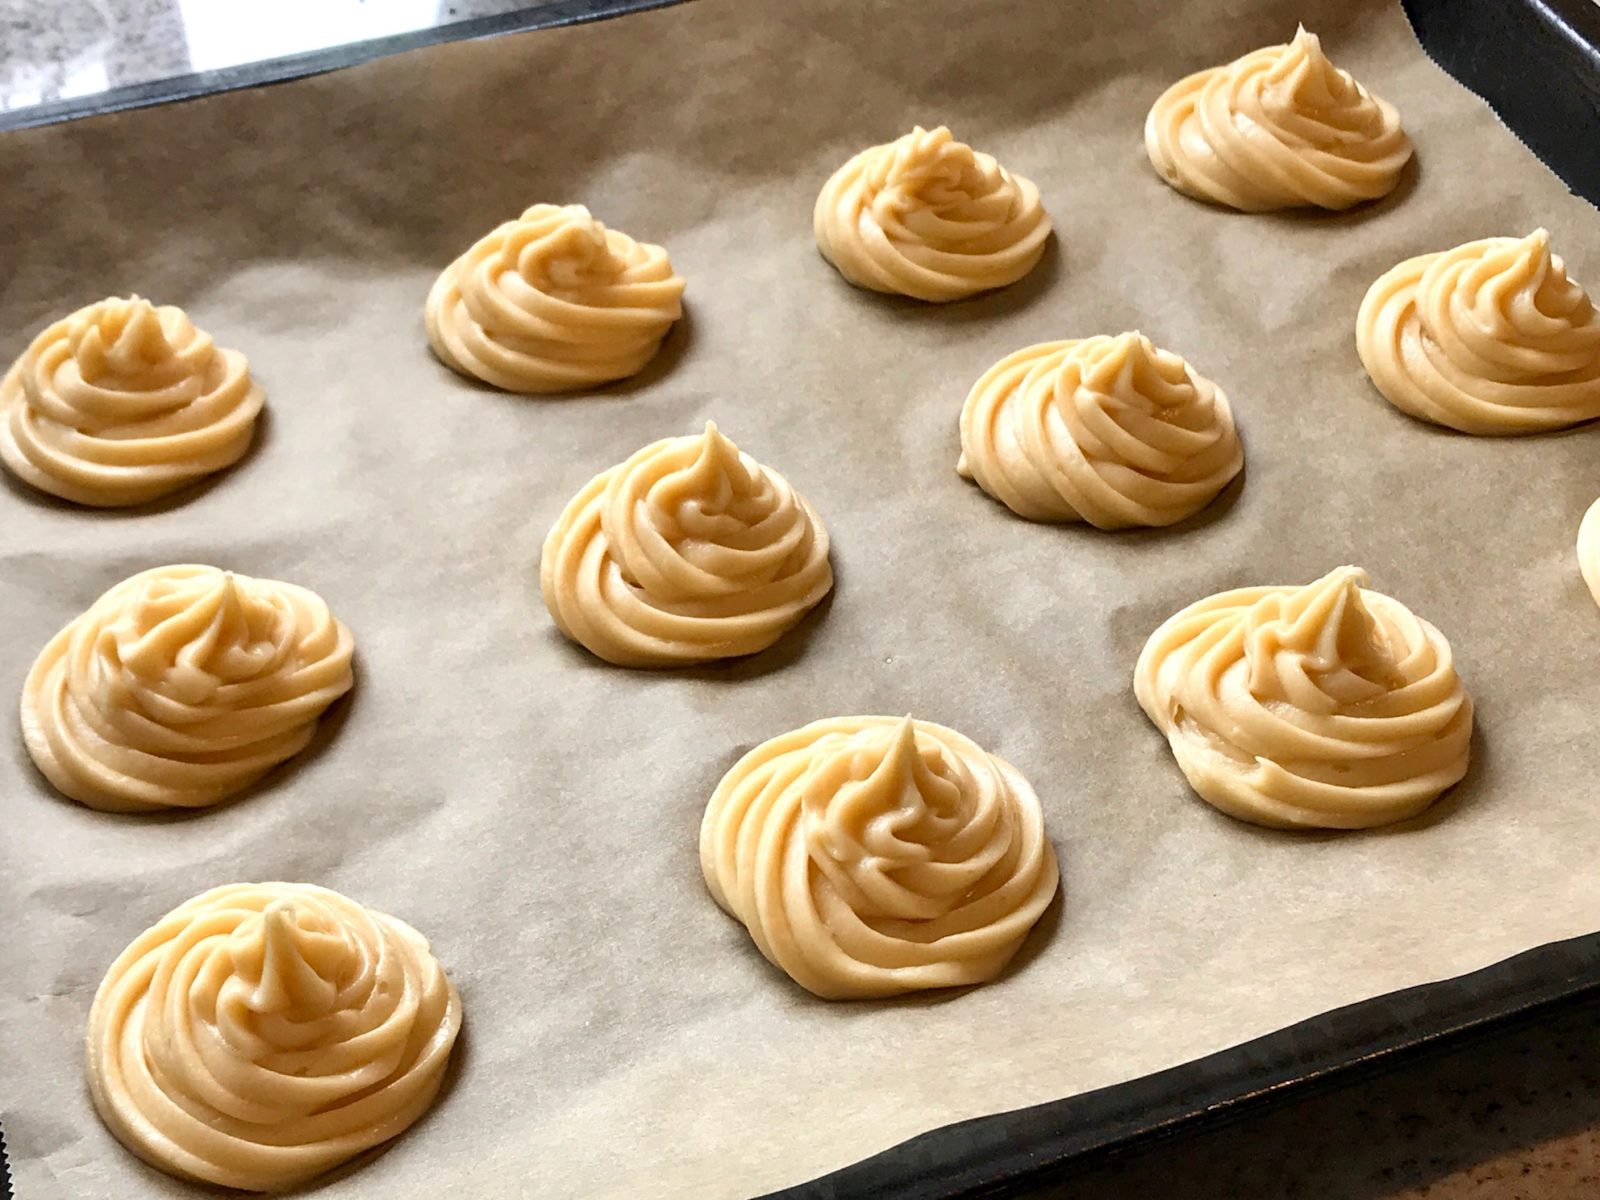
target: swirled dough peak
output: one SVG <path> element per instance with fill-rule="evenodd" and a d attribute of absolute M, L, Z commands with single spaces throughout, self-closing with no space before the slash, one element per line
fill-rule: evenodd
<path fill-rule="evenodd" d="M 1600 319 L 1582 286 L 1568 278 L 1562 259 L 1550 252 L 1548 233 L 1541 228 L 1524 239 L 1491 238 L 1403 261 L 1377 280 L 1365 296 L 1357 320 L 1357 352 L 1379 391 L 1395 406 L 1416 417 L 1468 433 L 1487 435 L 1520 434 L 1559 428 L 1600 417 Z"/>
<path fill-rule="evenodd" d="M 925 130 L 919 126 L 895 141 L 861 151 L 825 183 L 814 208 L 814 232 L 821 253 L 850 282 L 862 288 L 935 302 L 952 301 L 1018 281 L 1038 263 L 1052 228 L 1033 182 L 1008 172 L 992 157 L 954 139 L 946 127 Z"/>
<path fill-rule="evenodd" d="M 422 936 L 406 924 L 324 888 L 294 882 L 220 886 L 181 905 L 134 941 L 112 964 L 95 997 L 87 1029 L 87 1076 L 94 1104 L 110 1130 L 139 1158 L 174 1175 L 228 1188 L 273 1192 L 301 1183 L 404 1131 L 428 1108 L 439 1088 L 462 1020 L 458 994 Z"/>
<path fill-rule="evenodd" d="M 1355 567 L 1343 567 L 1306 586 L 1250 587 L 1213 595 L 1182 610 L 1157 629 L 1142 651 L 1135 672 L 1135 694 L 1148 716 L 1167 736 L 1180 767 L 1201 798 L 1237 818 L 1274 827 L 1366 828 L 1413 817 L 1463 776 L 1468 764 L 1473 712 L 1444 636 L 1397 601 L 1364 588 L 1366 574 Z"/>
<path fill-rule="evenodd" d="M 1170 525 L 1196 512 L 1210 502 L 1242 468 L 1243 455 L 1226 395 L 1177 355 L 1157 348 L 1139 332 L 1035 345 L 1013 353 L 991 368 L 970 391 L 961 416 L 959 473 L 1023 517 L 1038 521 L 1085 521 L 1100 528 Z"/>
<path fill-rule="evenodd" d="M 247 451 L 265 397 L 240 352 L 218 348 L 178 307 L 157 307 L 137 296 L 93 303 L 50 325 L 36 337 L 0 382 L 0 459 L 18 477 L 38 489 L 79 504 L 110 508 L 145 503 L 237 462 Z"/>
<path fill-rule="evenodd" d="M 1577 555 L 1582 576 L 1597 604 L 1600 604 L 1600 500 L 1596 500 L 1586 512 L 1580 526 L 1577 544 Z"/>
<path fill-rule="evenodd" d="M 959 733 L 929 722 L 869 716 L 822 720 L 768 741 L 746 754 L 722 779 L 709 802 L 700 832 L 701 863 L 708 888 L 719 905 L 743 923 L 764 955 L 808 990 L 827 999 L 863 998 L 987 982 L 1006 966 L 1058 890 L 1059 872 L 1036 795 L 1021 774 Z"/>
<path fill-rule="evenodd" d="M 96 809 L 125 812 L 210 805 L 237 793 L 307 746 L 323 711 L 351 687 L 353 639 L 316 594 L 294 585 L 232 574 L 210 566 L 180 565 L 145 570 L 112 588 L 47 644 L 26 679 L 20 708 L 26 748 L 43 774 L 65 795 Z"/>
<path fill-rule="evenodd" d="M 743 453 L 709 421 L 704 434 L 663 439 L 592 479 L 567 505 L 543 544 L 540 590 L 560 631 L 606 661 L 634 668 L 675 666 L 751 654 L 768 647 L 818 603 L 832 587 L 828 533 L 816 511 L 778 474 Z"/>
<path fill-rule="evenodd" d="M 1187 195 L 1247 212 L 1303 207 L 1341 210 L 1393 191 L 1413 150 L 1394 107 L 1368 91 L 1325 57 L 1317 37 L 1300 27 L 1291 43 L 1263 48 L 1223 66 L 1197 72 L 1172 85 L 1154 104 L 1145 123 L 1145 144 L 1151 162 L 1166 182 Z"/>
<path fill-rule="evenodd" d="M 426 300 L 425 317 L 430 345 L 439 359 L 459 373 L 517 393 L 557 393 L 595 386 L 635 375 L 654 357 L 671 326 L 682 314 L 683 278 L 674 273 L 664 248 L 637 241 L 595 220 L 584 206 L 538 204 L 486 235 L 442 272 Z"/>

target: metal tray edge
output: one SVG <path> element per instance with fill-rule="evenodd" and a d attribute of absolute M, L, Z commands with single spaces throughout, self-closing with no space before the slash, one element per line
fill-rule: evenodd
<path fill-rule="evenodd" d="M 586 23 L 675 4 L 683 0 L 551 0 L 543 3 L 503 13 L 256 62 L 124 86 L 88 96 L 69 98 L 0 112 L 0 131 L 27 128 L 71 119 L 196 98 L 227 91 L 267 85 L 335 70 L 422 47 L 509 33 Z"/>
<path fill-rule="evenodd" d="M 1334 1084 L 1362 1072 L 1393 1069 L 1420 1055 L 1469 1041 L 1556 1007 L 1600 998 L 1600 932 L 1536 948 L 1467 975 L 1365 1000 L 1174 1068 L 1082 1095 L 938 1128 L 809 1183 L 771 1193 L 765 1200 L 844 1200 L 848 1197 L 905 1200 L 981 1200 L 1063 1177 L 1104 1156 L 1232 1118 L 1288 1094 Z M 1593 148 L 1592 131 L 1600 126 L 1600 7 L 1589 0 L 1400 0 L 1415 34 L 1428 57 L 1489 104 L 1510 130 L 1577 194 L 1600 206 L 1600 153 Z M 0 130 L 17 129 L 304 77 L 427 45 L 597 20 L 683 2 L 679 0 L 558 0 L 535 7 L 243 66 L 193 74 L 0 113 Z M 0 1200 L 14 1196 L 4 1135 L 0 1126 Z M 1540 63 L 1540 88 L 1525 73 L 1529 63 Z"/>
<path fill-rule="evenodd" d="M 1154 1074 L 1060 1100 L 938 1128 L 816 1180 L 768 1194 L 763 1200 L 841 1200 L 866 1197 L 884 1200 L 971 1200 L 1008 1195 L 1074 1174 L 1108 1156 L 1242 1115 L 1255 1107 L 1372 1072 L 1394 1069 L 1413 1059 L 1473 1040 L 1565 1005 L 1600 999 L 1600 932 L 1538 947 L 1469 974 L 1357 1002 L 1227 1049 Z"/>
<path fill-rule="evenodd" d="M 1003 1196 L 1074 1173 L 1107 1156 L 1233 1117 L 1272 1100 L 1349 1079 L 1363 1072 L 1386 1070 L 1569 1004 L 1600 999 L 1600 933 L 1538 947 L 1471 974 L 1365 1000 L 1168 1070 L 1067 1099 L 935 1129 L 818 1180 L 769 1194 L 764 1200 L 844 1200 L 848 1197 L 902 1200 L 969 1200 Z M 1429 59 L 1488 104 L 1510 131 L 1575 193 L 1600 207 L 1600 152 L 1593 134 L 1600 126 L 1600 4 L 1585 0 L 1400 0 L 1414 35 Z"/>

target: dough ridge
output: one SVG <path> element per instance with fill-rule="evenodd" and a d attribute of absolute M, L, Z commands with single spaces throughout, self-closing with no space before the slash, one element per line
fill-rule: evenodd
<path fill-rule="evenodd" d="M 803 618 L 833 588 L 829 535 L 818 513 L 782 476 L 741 452 L 711 421 L 702 434 L 656 441 L 593 479 L 567 505 L 543 543 L 539 581 L 545 603 L 561 632 L 607 662 L 628 667 L 670 667 L 753 654 L 768 647 Z"/>
<path fill-rule="evenodd" d="M 1141 333 L 1129 333 L 1031 345 L 1004 358 L 981 377 L 968 396 L 961 415 L 959 473 L 1020 516 L 1035 521 L 1082 521 L 1103 529 L 1174 524 L 1206 507 L 1242 469 L 1244 457 L 1226 394 L 1177 355 L 1158 348 Z"/>
<path fill-rule="evenodd" d="M 220 348 L 177 307 L 155 305 L 136 295 L 126 299 L 110 298 L 77 310 L 39 333 L 0 381 L 0 460 L 21 480 L 46 493 L 88 507 L 124 507 L 150 502 L 236 463 L 248 451 L 265 397 L 241 352 Z"/>
<path fill-rule="evenodd" d="M 1032 181 L 1003 169 L 994 158 L 954 139 L 946 126 L 927 130 L 919 126 L 895 141 L 868 148 L 848 160 L 823 186 L 813 210 L 814 233 L 820 252 L 852 285 L 935 303 L 953 301 L 1016 282 L 1034 269 L 1043 254 L 1053 226 Z"/>
<path fill-rule="evenodd" d="M 1018 770 L 952 729 L 907 717 L 859 716 L 822 720 L 770 740 L 747 753 L 720 781 L 705 811 L 700 838 L 701 865 L 708 889 L 719 905 L 744 924 L 763 954 L 804 988 L 826 999 L 866 998 L 988 982 L 1010 962 L 1059 889 L 1059 870 L 1037 796 Z"/>
<path fill-rule="evenodd" d="M 247 1191 L 277 1191 L 305 1181 L 403 1132 L 433 1103 L 462 1023 L 460 997 L 422 935 L 400 920 L 363 906 L 329 889 L 298 883 L 233 884 L 209 890 L 173 910 L 128 946 L 107 971 L 94 999 L 88 1022 L 86 1071 L 92 1100 L 103 1121 L 126 1147 L 151 1165 L 180 1177 Z"/>
<path fill-rule="evenodd" d="M 37 767 L 63 795 L 102 811 L 135 812 L 208 806 L 234 796 L 307 746 L 325 709 L 352 687 L 353 636 L 315 593 L 295 585 L 239 575 L 202 565 L 174 565 L 144 571 L 116 585 L 53 638 L 39 654 L 24 684 L 20 711 L 24 743 Z"/>
<path fill-rule="evenodd" d="M 1203 799 L 1232 816 L 1265 826 L 1356 830 L 1415 817 L 1466 774 L 1474 711 L 1443 634 L 1389 596 L 1365 589 L 1366 573 L 1347 565 L 1308 585 L 1241 588 L 1204 598 L 1171 617 L 1150 636 L 1133 675 L 1136 697 L 1153 723 L 1166 735 L 1185 778 Z"/>

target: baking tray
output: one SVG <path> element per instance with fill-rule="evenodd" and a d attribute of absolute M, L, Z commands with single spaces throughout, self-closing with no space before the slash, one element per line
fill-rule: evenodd
<path fill-rule="evenodd" d="M 909 1199 L 1008 1195 L 1082 1168 L 1092 1157 L 1239 1113 L 1300 1089 L 1399 1064 L 1422 1052 L 1534 1017 L 1555 1005 L 1584 1003 L 1600 995 L 1600 933 L 1540 947 L 1472 974 L 1366 1000 L 1163 1072 L 1063 1100 L 939 1128 L 807 1184 L 771 1194 L 786 1197 L 899 1196 Z M 1600 158 L 1591 133 L 1600 123 L 1600 8 L 1584 0 L 1533 0 L 1509 5 L 1490 0 L 1403 0 L 1403 7 L 1429 56 L 1491 104 L 1513 132 L 1578 194 L 1600 204 Z M 264 84 L 342 67 L 395 52 L 444 41 L 614 17 L 675 0 L 567 0 L 522 11 L 308 54 L 148 84 L 0 115 L 0 128 L 11 128 Z M 0 1186 L 10 1195 L 0 1148 Z"/>
<path fill-rule="evenodd" d="M 1600 123 L 1600 5 L 1582 0 L 1400 0 L 1424 51 L 1450 74 L 1489 103 L 1511 131 L 1578 194 L 1600 205 L 1600 153 L 1592 133 Z M 691 0 L 552 0 L 526 8 L 269 60 L 120 87 L 108 91 L 0 112 L 0 131 L 274 83 L 349 66 L 399 52 L 453 41 L 606 19 Z"/>

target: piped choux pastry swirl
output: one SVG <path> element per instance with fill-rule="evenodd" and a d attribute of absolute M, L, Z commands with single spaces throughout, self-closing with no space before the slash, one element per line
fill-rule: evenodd
<path fill-rule="evenodd" d="M 1237 818 L 1267 826 L 1357 829 L 1414 817 L 1464 776 L 1469 762 L 1474 710 L 1444 636 L 1397 601 L 1365 588 L 1366 574 L 1355 567 L 1342 567 L 1306 586 L 1249 587 L 1221 593 L 1192 604 L 1164 622 L 1147 641 L 1135 670 L 1135 694 L 1148 716 L 1167 737 L 1182 772 L 1203 799 Z"/>
<path fill-rule="evenodd" d="M 87 1077 L 95 1108 L 118 1139 L 149 1164 L 182 1178 L 248 1191 L 278 1191 L 306 1181 L 403 1132 L 430 1107 L 442 1083 L 462 1019 L 460 996 L 420 933 L 400 921 L 324 888 L 291 882 L 218 886 L 170 912 L 127 947 L 106 972 L 90 1011 L 87 1039 Z"/>
<path fill-rule="evenodd" d="M 1301 27 L 1291 42 L 1257 50 L 1223 66 L 1196 72 L 1168 88 L 1149 111 L 1144 131 L 1147 154 L 1160 175 L 1174 189 L 1196 198 L 1247 212 L 1310 206 L 1339 211 L 1393 192 L 1413 151 L 1394 106 L 1375 96 L 1325 57 L 1318 38 Z"/>
<path fill-rule="evenodd" d="M 96 507 L 132 506 L 157 499 L 237 462 L 250 447 L 265 395 L 240 352 L 220 348 L 179 309 L 134 297 L 93 303 L 50 325 L 37 336 L 0 381 L 0 462 L 30 486 L 75 503 Z"/>
<path fill-rule="evenodd" d="M 428 338 L 435 355 L 454 371 L 516 393 L 558 393 L 594 387 L 635 375 L 655 356 L 671 327 L 681 316 L 685 280 L 674 272 L 665 250 L 604 226 L 584 206 L 538 204 L 484 236 L 441 272 L 424 306 Z"/>
<path fill-rule="evenodd" d="M 764 955 L 806 989 L 827 999 L 865 998 L 990 981 L 1006 966 L 1058 891 L 1059 872 L 1036 795 L 1019 771 L 952 729 L 911 718 L 849 717 L 819 721 L 761 744 L 740 759 L 717 786 L 704 815 L 700 840 L 701 865 L 708 888 L 719 905 L 744 924 Z"/>
<path fill-rule="evenodd" d="M 122 812 L 204 807 L 232 797 L 307 746 L 325 709 L 352 687 L 353 636 L 319 596 L 296 585 L 238 575 L 207 566 L 181 565 L 149 569 L 114 586 L 45 646 L 25 681 L 20 708 L 24 743 L 40 770 L 62 794 L 98 810 Z"/>
<path fill-rule="evenodd" d="M 1052 228 L 1035 184 L 1002 168 L 993 157 L 954 139 L 945 126 L 927 130 L 919 126 L 895 141 L 864 150 L 845 163 L 825 184 L 814 206 L 814 234 L 821 253 L 850 282 L 862 288 L 933 302 L 953 301 L 1018 281 L 1040 261 Z"/>
<path fill-rule="evenodd" d="M 1140 333 L 1031 345 L 1004 358 L 977 381 L 964 406 L 960 419 L 961 454 L 956 470 L 1019 515 L 1034 521 L 1083 521 L 1102 529 L 1171 525 L 1206 507 L 1241 470 L 1243 455 L 1226 394 L 1177 355 L 1156 347 Z"/>
<path fill-rule="evenodd" d="M 560 631 L 602 659 L 625 667 L 667 667 L 753 654 L 771 645 L 823 599 L 833 585 L 827 530 L 815 509 L 780 475 L 742 452 L 709 421 L 703 434 L 656 441 L 590 481 L 565 508 L 544 543 L 540 572 L 542 596 Z"/>
<path fill-rule="evenodd" d="M 1357 352 L 1378 390 L 1396 407 L 1420 419 L 1468 433 L 1483 435 L 1523 434 L 1556 429 L 1600 417 L 1600 319 L 1583 287 L 1568 277 L 1563 260 L 1551 253 L 1549 234 L 1541 228 L 1525 238 L 1490 238 L 1404 261 L 1376 280 L 1365 296 L 1357 320 Z"/>

